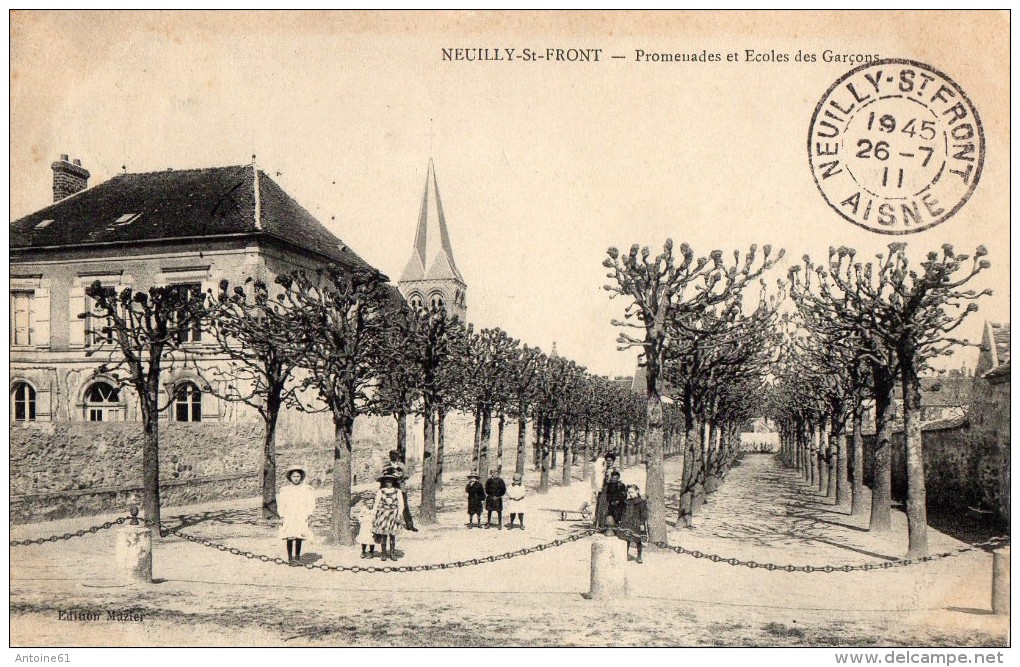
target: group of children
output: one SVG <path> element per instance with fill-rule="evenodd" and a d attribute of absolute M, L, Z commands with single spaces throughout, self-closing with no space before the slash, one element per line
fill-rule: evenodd
<path fill-rule="evenodd" d="M 469 521 L 468 528 L 475 528 L 474 520 L 477 516 L 477 527 L 482 528 L 481 517 L 483 505 L 487 513 L 486 528 L 492 528 L 492 513 L 497 512 L 497 528 L 503 530 L 503 522 L 504 498 L 506 498 L 506 506 L 510 519 L 506 527 L 512 530 L 519 516 L 519 528 L 524 529 L 525 502 L 526 488 L 523 484 L 523 476 L 518 473 L 513 475 L 512 484 L 508 489 L 497 468 L 492 470 L 484 486 L 480 483 L 480 475 L 474 471 L 468 475 L 468 483 L 465 489 L 467 496 Z"/>
<path fill-rule="evenodd" d="M 390 463 L 377 480 L 380 486 L 373 498 L 366 499 L 354 513 L 359 527 L 356 539 L 361 546 L 361 558 L 374 558 L 376 545 L 381 546 L 381 560 L 396 560 L 396 541 L 398 529 L 402 526 L 414 531 L 404 489 L 405 475 L 402 467 L 394 460 L 396 452 L 390 452 Z M 627 555 L 629 559 L 631 543 L 636 545 L 638 563 L 642 563 L 642 545 L 647 536 L 647 506 L 636 484 L 622 485 L 619 471 L 612 468 L 616 456 L 609 454 L 596 462 L 593 480 L 596 508 L 595 529 L 611 531 L 627 542 Z M 477 472 L 469 474 L 466 489 L 470 528 L 482 526 L 481 518 L 483 507 L 487 513 L 486 528 L 492 528 L 492 513 L 497 513 L 497 528 L 503 530 L 504 498 L 509 516 L 508 529 L 524 529 L 525 501 L 527 493 L 521 474 L 514 474 L 511 486 L 507 487 L 498 470 L 492 469 L 484 487 Z M 280 489 L 278 496 L 278 511 L 283 520 L 278 535 L 287 542 L 288 559 L 292 563 L 300 561 L 302 544 L 313 536 L 308 522 L 315 509 L 315 499 L 311 487 L 304 483 L 307 474 L 300 468 L 294 468 L 285 473 L 289 484 Z"/>

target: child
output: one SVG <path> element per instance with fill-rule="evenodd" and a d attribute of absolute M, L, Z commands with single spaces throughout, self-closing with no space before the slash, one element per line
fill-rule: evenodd
<path fill-rule="evenodd" d="M 281 488 L 277 498 L 278 512 L 283 520 L 279 530 L 279 537 L 286 540 L 289 564 L 300 563 L 302 543 L 311 540 L 312 536 L 309 520 L 315 509 L 315 500 L 314 493 L 310 486 L 305 484 L 306 472 L 300 468 L 293 468 L 287 472 L 285 477 L 291 483 Z"/>
<path fill-rule="evenodd" d="M 375 539 L 373 529 L 375 514 L 374 507 L 375 505 L 374 498 L 368 498 L 362 504 L 355 515 L 359 525 L 358 533 L 355 540 L 361 545 L 361 558 L 373 558 L 375 553 Z"/>
<path fill-rule="evenodd" d="M 483 503 L 486 497 L 485 490 L 479 480 L 480 478 L 477 473 L 473 472 L 468 475 L 468 483 L 465 488 L 468 498 L 469 529 L 474 527 L 473 521 L 473 517 L 477 516 L 478 522 L 478 527 L 481 528 L 481 515 L 483 507 Z"/>
<path fill-rule="evenodd" d="M 506 493 L 507 503 L 507 511 L 509 512 L 510 520 L 507 528 L 512 529 L 514 526 L 515 520 L 519 515 L 520 519 L 520 529 L 524 529 L 524 500 L 526 493 L 526 488 L 523 484 L 522 474 L 515 474 L 512 479 L 512 483 Z"/>
<path fill-rule="evenodd" d="M 642 543 L 647 535 L 647 507 L 645 499 L 641 498 L 638 486 L 634 484 L 626 486 L 627 495 L 617 533 L 620 538 L 627 541 L 627 557 L 630 558 L 630 546 L 632 542 L 636 545 L 637 554 L 636 563 L 642 563 Z"/>
<path fill-rule="evenodd" d="M 397 485 L 399 481 L 395 476 L 383 474 L 378 480 L 380 487 L 375 496 L 375 514 L 373 524 L 373 532 L 376 540 L 381 546 L 381 558 L 384 562 L 388 558 L 396 561 L 395 551 L 397 530 L 402 519 L 403 509 L 403 497 Z"/>
<path fill-rule="evenodd" d="M 490 478 L 488 479 L 484 488 L 486 496 L 485 503 L 487 514 L 487 519 L 486 528 L 492 528 L 492 513 L 497 512 L 497 526 L 502 531 L 503 498 L 507 490 L 504 480 L 500 477 L 498 469 L 493 468 L 490 472 Z"/>

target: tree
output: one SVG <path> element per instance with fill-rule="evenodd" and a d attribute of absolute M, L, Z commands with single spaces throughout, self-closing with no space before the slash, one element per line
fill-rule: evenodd
<path fill-rule="evenodd" d="M 407 415 L 413 413 L 420 398 L 420 377 L 413 356 L 421 320 L 410 306 L 406 306 L 392 318 L 384 340 L 379 371 L 379 384 L 373 405 L 374 413 L 394 416 L 397 427 L 397 439 L 395 449 L 401 462 L 406 462 L 407 438 Z"/>
<path fill-rule="evenodd" d="M 314 390 L 331 412 L 335 430 L 331 516 L 331 536 L 340 545 L 354 544 L 350 518 L 353 429 L 356 417 L 369 411 L 381 364 L 382 346 L 388 322 L 398 308 L 397 302 L 386 283 L 386 277 L 376 271 L 356 269 L 348 272 L 334 264 L 311 275 L 301 271 L 278 277 L 277 282 L 285 289 L 278 299 L 294 321 L 300 346 L 295 351 L 295 363 L 307 372 L 301 387 Z"/>
<path fill-rule="evenodd" d="M 467 340 L 470 333 L 456 317 L 447 315 L 445 308 L 435 305 L 406 311 L 402 319 L 406 323 L 402 335 L 394 338 L 404 348 L 398 358 L 405 368 L 401 371 L 406 378 L 414 381 L 414 386 L 421 398 L 419 407 L 423 420 L 424 449 L 423 453 L 420 521 L 424 524 L 436 524 L 436 493 L 442 475 L 442 421 L 445 416 L 445 409 L 461 381 L 464 358 L 467 352 Z M 437 448 L 437 427 L 440 434 Z"/>
<path fill-rule="evenodd" d="M 868 282 L 860 285 L 871 308 L 868 322 L 870 330 L 896 356 L 903 399 L 903 425 L 906 445 L 908 546 L 907 559 L 928 554 L 925 485 L 921 427 L 921 396 L 920 375 L 932 359 L 950 354 L 953 346 L 966 343 L 950 335 L 977 306 L 975 299 L 991 294 L 991 290 L 963 290 L 964 286 L 990 264 L 984 257 L 988 252 L 980 245 L 973 256 L 955 253 L 951 245 L 943 244 L 941 253 L 929 251 L 919 270 L 911 268 L 906 252 L 906 243 L 893 243 L 885 257 L 879 256 L 876 267 L 878 289 L 870 291 Z"/>
<path fill-rule="evenodd" d="M 261 281 L 248 281 L 245 286 L 230 287 L 223 279 L 207 320 L 218 345 L 218 352 L 227 355 L 227 364 L 215 364 L 203 373 L 214 380 L 210 385 L 212 391 L 221 398 L 246 404 L 255 409 L 263 419 L 265 429 L 263 443 L 263 466 L 261 483 L 263 512 L 265 518 L 278 518 L 276 503 L 276 432 L 280 411 L 287 402 L 295 400 L 296 383 L 291 382 L 296 363 L 294 351 L 299 347 L 298 333 L 291 313 L 270 297 L 268 286 Z M 223 387 L 217 388 L 217 381 L 221 381 Z"/>
<path fill-rule="evenodd" d="M 525 345 L 518 348 L 511 361 L 510 409 L 512 414 L 516 416 L 518 424 L 518 436 L 515 472 L 523 477 L 525 470 L 527 427 L 527 418 L 530 409 L 536 399 L 536 388 L 540 371 L 546 363 L 545 355 L 537 348 Z"/>
<path fill-rule="evenodd" d="M 150 288 L 146 291 L 125 288 L 120 291 L 96 281 L 84 290 L 91 303 L 91 310 L 78 316 L 99 326 L 86 331 L 86 337 L 99 343 L 86 354 L 90 356 L 100 352 L 109 352 L 110 361 L 99 366 L 97 374 L 106 374 L 121 386 L 131 386 L 138 396 L 144 436 L 142 455 L 143 514 L 153 537 L 158 537 L 161 526 L 159 475 L 159 414 L 169 403 L 160 406 L 161 380 L 165 362 L 174 363 L 174 353 L 182 347 L 200 327 L 205 315 L 205 299 L 201 291 L 186 285 L 173 285 Z M 151 560 L 147 577 L 152 578 Z M 126 371 L 126 378 L 119 374 L 122 369 Z"/>
<path fill-rule="evenodd" d="M 609 271 L 607 278 L 611 281 L 603 287 L 614 297 L 623 297 L 627 302 L 624 321 L 613 321 L 617 326 L 638 330 L 636 336 L 621 331 L 618 340 L 620 350 L 638 348 L 646 373 L 646 482 L 649 536 L 652 541 L 663 541 L 666 537 L 665 504 L 665 483 L 663 469 L 663 412 L 660 383 L 660 377 L 671 342 L 666 328 L 671 319 L 688 318 L 726 301 L 749 281 L 755 280 L 781 257 L 771 258 L 771 246 L 764 246 L 759 265 L 757 247 L 753 245 L 743 259 L 736 252 L 734 265 L 726 267 L 721 251 L 714 251 L 707 257 L 695 258 L 695 252 L 686 244 L 681 244 L 679 257 L 674 256 L 672 240 L 667 240 L 661 253 L 653 258 L 647 247 L 632 246 L 628 254 L 623 255 L 615 248 L 610 248 L 603 264 Z"/>

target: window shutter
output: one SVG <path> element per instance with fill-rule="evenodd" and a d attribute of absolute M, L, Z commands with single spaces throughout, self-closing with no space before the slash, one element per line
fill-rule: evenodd
<path fill-rule="evenodd" d="M 208 390 L 206 385 L 199 383 L 199 385 L 202 389 L 201 399 L 202 405 L 202 421 L 220 421 L 220 404 L 219 399 Z"/>
<path fill-rule="evenodd" d="M 49 386 L 41 386 L 36 388 L 36 421 L 52 421 L 52 416 L 51 391 Z"/>
<path fill-rule="evenodd" d="M 31 320 L 31 344 L 35 346 L 49 347 L 50 341 L 50 290 L 46 288 L 36 288 L 33 295 L 30 314 Z"/>
<path fill-rule="evenodd" d="M 68 319 L 70 328 L 69 333 L 69 344 L 73 347 L 84 347 L 85 343 L 85 320 L 77 316 L 86 311 L 86 299 L 83 289 L 79 287 L 77 288 L 72 288 L 69 303 Z"/>

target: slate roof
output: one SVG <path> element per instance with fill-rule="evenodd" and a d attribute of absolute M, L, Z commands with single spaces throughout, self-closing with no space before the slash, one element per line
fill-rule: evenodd
<path fill-rule="evenodd" d="M 452 247 L 436 179 L 434 164 L 431 158 L 428 165 L 425 185 L 414 244 L 414 250 L 400 278 L 400 282 L 408 282 L 424 280 L 454 280 L 464 283 L 464 279 L 457 268 L 453 256 Z"/>
<path fill-rule="evenodd" d="M 920 377 L 922 394 L 921 401 L 923 407 L 953 407 L 969 405 L 973 383 L 973 377 Z"/>
<path fill-rule="evenodd" d="M 1010 323 L 1003 324 L 991 324 L 994 342 L 996 350 L 996 359 L 999 366 L 1009 364 L 1011 351 L 1010 346 Z"/>
<path fill-rule="evenodd" d="M 251 235 L 284 242 L 324 256 L 346 268 L 370 268 L 368 264 L 322 225 L 261 170 L 250 165 L 123 174 L 54 203 L 11 223 L 10 250 L 77 247 L 98 244 L 143 243 Z"/>

